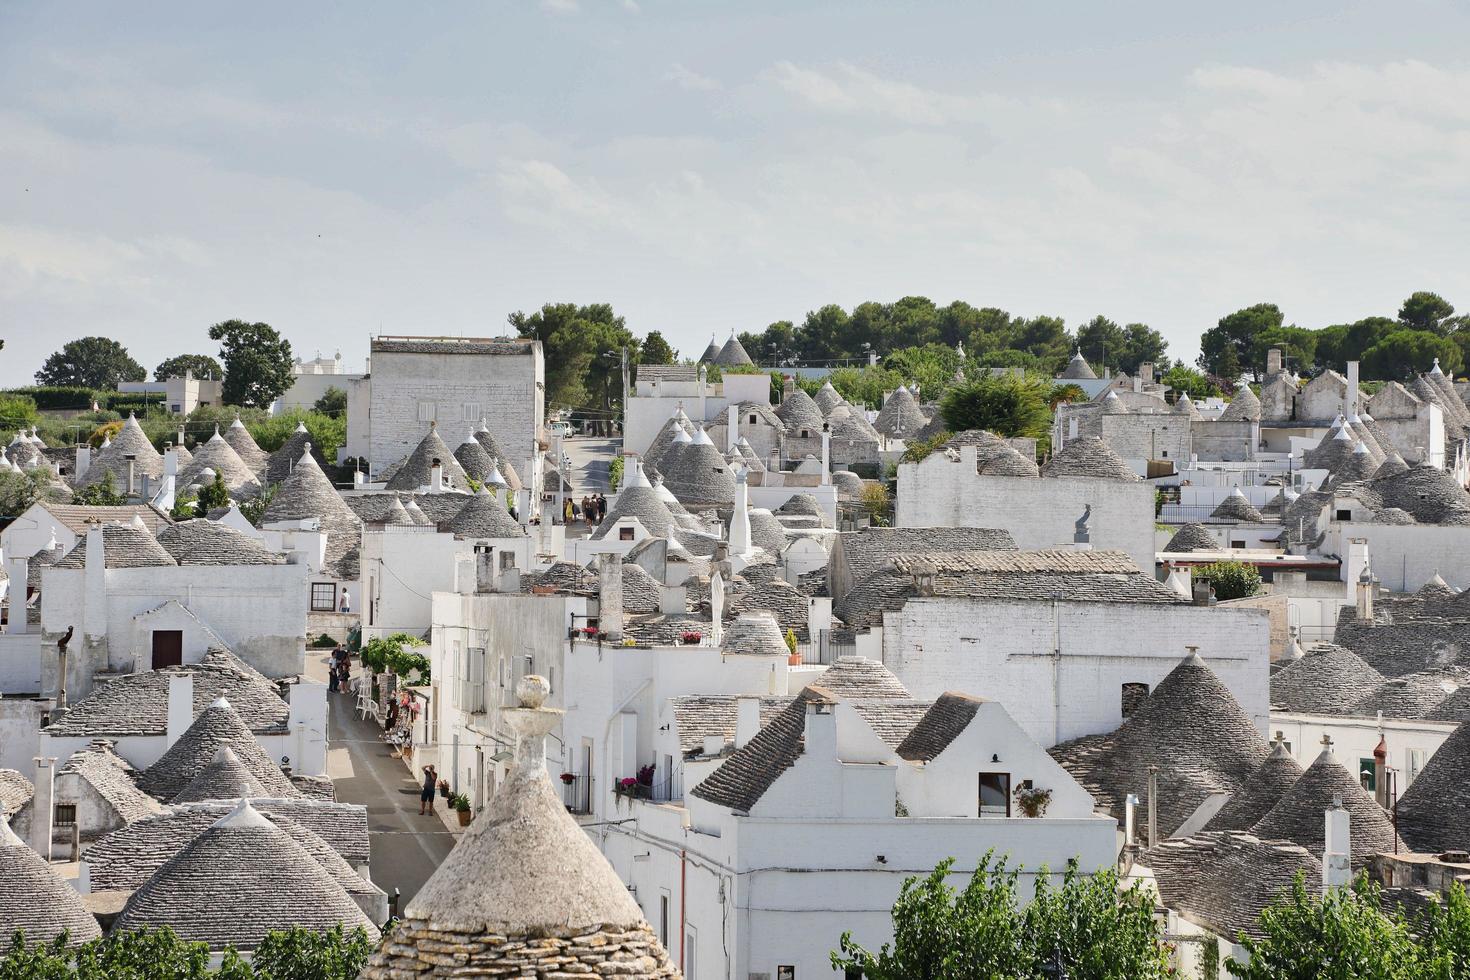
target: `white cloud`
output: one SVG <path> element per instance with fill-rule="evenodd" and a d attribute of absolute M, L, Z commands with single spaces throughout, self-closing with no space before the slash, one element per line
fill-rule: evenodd
<path fill-rule="evenodd" d="M 663 80 L 671 83 L 682 89 L 689 91 L 714 91 L 720 89 L 721 85 L 719 81 L 694 71 L 679 63 L 673 63 L 663 76 Z"/>
<path fill-rule="evenodd" d="M 540 0 L 540 5 L 542 9 L 548 12 L 560 15 L 572 14 L 580 11 L 580 3 L 576 0 Z"/>
<path fill-rule="evenodd" d="M 780 61 L 763 74 L 765 78 L 812 107 L 831 112 L 888 116 L 909 125 L 934 126 L 980 118 L 996 100 L 981 96 L 961 96 L 921 87 L 907 82 L 884 78 L 846 62 L 838 62 L 829 71 L 803 67 L 788 61 Z"/>

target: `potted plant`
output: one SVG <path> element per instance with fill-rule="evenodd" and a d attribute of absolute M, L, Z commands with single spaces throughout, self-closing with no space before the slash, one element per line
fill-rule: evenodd
<path fill-rule="evenodd" d="M 449 798 L 453 795 L 450 792 L 450 785 L 448 779 L 442 779 L 438 781 L 438 792 L 441 797 Z"/>
<path fill-rule="evenodd" d="M 1022 784 L 1016 788 L 1013 794 L 1018 808 L 1023 815 L 1030 818 L 1036 818 L 1044 815 L 1048 807 L 1053 792 L 1048 789 L 1041 789 Z"/>
<path fill-rule="evenodd" d="M 574 773 L 570 772 L 564 772 L 560 774 L 561 782 L 565 785 L 570 785 L 575 781 L 576 777 Z"/>
<path fill-rule="evenodd" d="M 466 793 L 452 794 L 449 798 L 449 804 L 456 811 L 460 826 L 467 826 L 471 821 L 471 803 Z"/>
<path fill-rule="evenodd" d="M 684 645 L 696 645 L 702 641 L 702 634 L 697 631 L 686 631 L 681 634 L 681 640 Z"/>

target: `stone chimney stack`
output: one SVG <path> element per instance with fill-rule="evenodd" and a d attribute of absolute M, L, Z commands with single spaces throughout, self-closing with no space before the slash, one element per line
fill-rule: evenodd
<path fill-rule="evenodd" d="M 494 548 L 487 544 L 475 544 L 474 549 L 475 577 L 475 591 L 480 594 L 486 594 L 495 591 Z"/>
<path fill-rule="evenodd" d="M 1358 621 L 1371 622 L 1374 617 L 1374 586 L 1371 568 L 1368 564 L 1364 564 L 1358 577 L 1356 597 L 1356 617 Z"/>
<path fill-rule="evenodd" d="M 1142 362 L 1139 367 L 1138 373 L 1140 381 L 1145 385 L 1150 385 L 1154 383 L 1155 379 L 1154 373 L 1155 367 L 1154 362 Z"/>
<path fill-rule="evenodd" d="M 1389 797 L 1388 748 L 1385 735 L 1382 728 L 1382 711 L 1377 713 L 1380 729 L 1380 739 L 1373 752 L 1375 784 L 1375 798 L 1379 805 L 1386 810 L 1390 809 L 1391 802 Z"/>
<path fill-rule="evenodd" d="M 837 761 L 836 702 L 822 690 L 814 687 L 806 706 L 803 754 L 824 761 Z"/>
<path fill-rule="evenodd" d="M 34 779 L 34 791 L 32 799 L 31 846 L 46 861 L 51 861 L 54 811 L 54 778 L 57 759 L 53 757 L 38 756 L 33 758 L 35 768 Z"/>
<path fill-rule="evenodd" d="M 795 378 L 790 375 L 783 376 L 782 393 L 782 402 L 784 403 L 786 399 L 793 395 L 796 389 Z"/>
<path fill-rule="evenodd" d="M 1332 807 L 1325 811 L 1325 844 L 1322 865 L 1323 872 L 1322 889 L 1324 893 L 1331 888 L 1348 886 L 1352 881 L 1350 831 L 1350 817 L 1339 798 L 1334 798 Z"/>
<path fill-rule="evenodd" d="M 136 454 L 126 454 L 124 458 L 126 462 L 126 471 L 124 493 L 125 496 L 131 497 L 135 495 L 137 489 L 136 484 Z"/>
<path fill-rule="evenodd" d="M 753 551 L 752 536 L 748 511 L 749 505 L 748 472 L 745 468 L 740 468 L 735 475 L 736 491 L 729 534 L 729 554 L 742 557 L 750 555 Z"/>
<path fill-rule="evenodd" d="M 739 438 L 739 404 L 731 403 L 728 408 L 727 443 L 727 452 L 737 451 L 737 445 Z"/>
<path fill-rule="evenodd" d="M 740 696 L 737 700 L 737 709 L 735 739 L 735 748 L 739 749 L 749 742 L 760 729 L 760 699 L 756 696 Z"/>
<path fill-rule="evenodd" d="M 84 558 L 84 634 L 94 638 L 103 636 L 106 631 L 106 588 L 104 540 L 102 527 L 99 522 L 93 521 L 87 525 Z"/>
<path fill-rule="evenodd" d="M 824 422 L 822 428 L 822 462 L 821 485 L 826 486 L 831 485 L 831 457 L 830 442 L 831 438 L 830 423 Z"/>
<path fill-rule="evenodd" d="M 430 492 L 435 493 L 443 493 L 443 472 L 441 461 L 437 458 L 433 458 L 430 471 Z"/>
<path fill-rule="evenodd" d="M 1348 415 L 1359 414 L 1360 389 L 1359 384 L 1359 361 L 1347 361 L 1347 388 L 1344 411 Z"/>
<path fill-rule="evenodd" d="M 166 728 L 166 747 L 172 747 L 190 726 L 193 722 L 193 673 L 181 672 L 169 674 L 168 681 Z"/>
<path fill-rule="evenodd" d="M 74 476 L 78 480 L 84 476 L 90 467 L 91 459 L 91 450 L 90 446 L 83 444 L 76 447 L 75 453 Z"/>
<path fill-rule="evenodd" d="M 599 627 L 611 641 L 620 642 L 623 636 L 624 618 L 621 557 L 613 553 L 604 553 L 599 556 Z"/>
<path fill-rule="evenodd" d="M 1282 353 L 1279 348 L 1273 347 L 1267 351 L 1266 360 L 1266 373 L 1269 377 L 1282 371 Z"/>

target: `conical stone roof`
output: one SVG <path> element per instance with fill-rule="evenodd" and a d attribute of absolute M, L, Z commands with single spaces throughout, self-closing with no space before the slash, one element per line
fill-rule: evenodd
<path fill-rule="evenodd" d="M 1171 553 L 1186 553 L 1196 551 L 1208 551 L 1220 549 L 1221 545 L 1203 525 L 1196 523 L 1189 523 L 1180 527 L 1161 551 Z"/>
<path fill-rule="evenodd" d="M 1303 453 L 1303 465 L 1307 468 L 1335 471 L 1347 463 L 1353 452 L 1356 444 L 1350 429 L 1344 426 L 1329 429 L 1316 446 Z"/>
<path fill-rule="evenodd" d="M 811 435 L 819 436 L 826 417 L 823 412 L 806 392 L 797 386 L 793 391 L 785 396 L 780 406 L 775 409 L 776 414 L 784 423 L 789 434 L 795 434 L 806 428 Z"/>
<path fill-rule="evenodd" d="M 1090 436 L 1081 436 L 1070 441 L 1041 468 L 1041 476 L 1046 477 L 1088 477 L 1117 480 L 1125 482 L 1136 482 L 1140 479 L 1106 442 L 1099 438 Z"/>
<path fill-rule="evenodd" d="M 1129 411 L 1115 391 L 1109 388 L 1097 403 L 1099 413 L 1106 415 L 1127 415 Z"/>
<path fill-rule="evenodd" d="M 729 466 L 707 437 L 701 432 L 699 437 L 675 454 L 667 454 L 660 469 L 666 487 L 686 506 L 697 505 L 728 504 L 735 498 L 735 481 Z"/>
<path fill-rule="evenodd" d="M 1227 830 L 1248 831 L 1288 793 L 1304 771 L 1279 740 L 1267 758 L 1247 780 L 1244 786 L 1205 826 L 1207 831 L 1222 831 Z"/>
<path fill-rule="evenodd" d="M 238 454 L 223 437 L 216 427 L 215 433 L 201 446 L 197 446 L 188 465 L 181 470 L 176 481 L 176 486 L 181 488 L 205 481 L 203 471 L 207 469 L 220 476 L 232 495 L 239 497 L 252 496 L 260 491 L 260 485 L 255 472 Z"/>
<path fill-rule="evenodd" d="M 1332 471 L 1331 475 L 1335 485 L 1370 479 L 1378 467 L 1364 442 L 1359 442 L 1355 444 L 1352 452 L 1345 461 Z"/>
<path fill-rule="evenodd" d="M 552 786 L 545 764 L 545 735 L 559 723 L 562 712 L 541 706 L 549 689 L 544 679 L 531 674 L 518 687 L 520 707 L 503 710 L 502 717 L 517 734 L 514 767 L 482 815 L 472 823 L 455 848 L 408 904 L 391 943 L 377 950 L 360 975 L 365 980 L 396 980 L 400 977 L 441 972 L 446 946 L 457 947 L 456 969 L 492 976 L 623 976 L 672 980 L 679 974 L 647 924 L 631 894 L 585 832 L 568 813 L 560 792 Z"/>
<path fill-rule="evenodd" d="M 76 945 L 100 938 L 101 931 L 95 918 L 87 912 L 78 893 L 34 851 L 17 837 L 4 819 L 0 818 L 0 910 L 0 932 L 6 949 L 16 932 L 23 931 L 28 944 L 47 944 L 68 932 L 68 945 Z"/>
<path fill-rule="evenodd" d="M 843 399 L 830 382 L 826 380 L 813 399 L 820 412 L 825 416 L 836 406 L 843 403 Z"/>
<path fill-rule="evenodd" d="M 677 410 L 660 428 L 643 457 L 645 465 L 658 466 L 661 459 L 681 432 L 686 436 L 692 436 L 692 425 L 682 410 Z"/>
<path fill-rule="evenodd" d="M 1389 453 L 1383 462 L 1373 474 L 1372 479 L 1377 480 L 1407 472 L 1409 468 L 1408 464 L 1396 453 Z"/>
<path fill-rule="evenodd" d="M 1216 506 L 1210 515 L 1213 519 L 1243 522 L 1258 523 L 1264 520 L 1260 512 L 1254 507 L 1249 502 L 1239 489 L 1235 488 L 1220 504 Z"/>
<path fill-rule="evenodd" d="M 1319 643 L 1308 647 L 1301 658 L 1290 663 L 1275 672 L 1270 679 L 1270 699 L 1273 707 L 1286 712 L 1340 716 L 1352 713 L 1354 707 L 1384 682 L 1383 676 L 1348 647 L 1327 643 Z"/>
<path fill-rule="evenodd" d="M 252 471 L 258 474 L 264 470 L 268 464 L 269 456 L 255 441 L 246 426 L 238 417 L 223 431 L 223 438 Z"/>
<path fill-rule="evenodd" d="M 1182 393 L 1172 409 L 1177 414 L 1186 415 L 1193 419 L 1198 419 L 1202 417 L 1187 393 Z"/>
<path fill-rule="evenodd" d="M 190 802 L 269 796 L 260 781 L 241 761 L 229 745 L 222 745 L 216 751 L 212 759 L 180 792 L 171 802 L 175 804 Z"/>
<path fill-rule="evenodd" d="M 1427 464 L 1417 464 L 1400 474 L 1373 480 L 1370 486 L 1385 507 L 1397 507 L 1407 512 L 1418 522 L 1428 524 L 1470 524 L 1470 496 L 1449 473 Z"/>
<path fill-rule="evenodd" d="M 402 526 L 411 526 L 416 523 L 398 498 L 394 497 L 389 506 L 388 510 L 381 523 L 385 525 Z"/>
<path fill-rule="evenodd" d="M 294 471 L 304 454 L 309 450 L 319 469 L 324 472 L 328 465 L 319 448 L 312 444 L 310 435 L 303 423 L 298 423 L 297 427 L 278 449 L 270 454 L 265 469 L 265 482 L 269 484 L 283 483 Z"/>
<path fill-rule="evenodd" d="M 1350 714 L 1362 717 L 1376 717 L 1380 711 L 1385 719 L 1420 719 L 1435 711 L 1466 679 L 1460 672 L 1433 669 L 1386 679 L 1368 693 L 1355 705 Z"/>
<path fill-rule="evenodd" d="M 359 554 L 362 522 L 344 501 L 329 481 L 306 444 L 296 466 L 274 494 L 262 517 L 262 523 L 318 518 L 327 536 L 326 557 L 329 572 L 344 580 L 353 581 L 359 578 Z"/>
<path fill-rule="evenodd" d="M 489 456 L 494 459 L 509 489 L 517 491 L 523 489 L 524 485 L 510 459 L 488 429 L 483 419 L 480 426 L 475 432 L 474 437 Z"/>
<path fill-rule="evenodd" d="M 469 436 L 454 451 L 454 456 L 469 477 L 482 484 L 487 480 L 495 467 L 493 458 L 475 437 Z"/>
<path fill-rule="evenodd" d="M 448 523 L 445 529 L 460 538 L 517 538 L 525 536 L 525 531 L 516 520 L 512 518 L 497 496 L 482 488 L 479 492 L 470 497 L 469 501 Z"/>
<path fill-rule="evenodd" d="M 1210 796 L 1219 792 L 1237 793 L 1270 753 L 1266 743 L 1223 682 L 1193 653 L 1172 670 L 1115 732 L 1062 743 L 1049 751 L 1122 818 L 1124 797 L 1131 793 L 1146 801 L 1149 766 L 1159 765 L 1159 831 L 1168 837 Z"/>
<path fill-rule="evenodd" d="M 1340 764 L 1329 747 L 1323 750 L 1282 799 L 1250 830 L 1259 839 L 1290 840 L 1314 854 L 1322 854 L 1325 847 L 1325 812 L 1338 797 L 1349 814 L 1350 840 L 1353 868 L 1363 868 L 1374 854 L 1394 850 L 1394 830 L 1385 812 L 1359 783 L 1355 775 Z"/>
<path fill-rule="evenodd" d="M 1248 385 L 1241 385 L 1235 393 L 1230 402 L 1220 416 L 1219 421 L 1259 421 L 1261 417 L 1261 402 Z"/>
<path fill-rule="evenodd" d="M 789 649 L 774 615 L 767 610 L 738 614 L 732 621 L 725 624 L 721 648 L 723 653 L 783 657 L 788 655 Z"/>
<path fill-rule="evenodd" d="M 444 486 L 464 490 L 468 490 L 468 477 L 460 463 L 438 433 L 436 424 L 431 422 L 428 431 L 422 440 L 397 468 L 387 482 L 386 488 L 393 491 L 411 492 L 430 485 L 432 464 L 435 459 L 440 461 Z"/>
<path fill-rule="evenodd" d="M 112 473 L 116 490 L 126 492 L 128 455 L 135 456 L 133 472 L 139 488 L 143 477 L 160 478 L 163 472 L 163 457 L 153 446 L 134 416 L 130 415 L 114 439 L 93 455 L 88 470 L 75 484 L 79 489 L 102 482 L 105 473 Z"/>
<path fill-rule="evenodd" d="M 1470 769 L 1470 725 L 1462 723 L 1429 759 L 1425 767 L 1399 798 L 1398 825 L 1405 841 L 1412 850 L 1426 852 L 1470 849 L 1470 781 L 1465 778 Z"/>
<path fill-rule="evenodd" d="M 736 336 L 732 332 L 731 336 L 713 359 L 712 363 L 723 368 L 732 367 L 754 366 L 754 363 Z"/>
<path fill-rule="evenodd" d="M 252 773 L 269 795 L 276 797 L 297 797 L 300 792 L 269 757 L 234 708 L 222 697 L 205 709 L 159 760 L 139 774 L 137 782 L 140 789 L 161 800 L 170 800 L 177 796 L 211 764 L 220 748 L 230 747 L 241 765 Z"/>
<path fill-rule="evenodd" d="M 1096 380 L 1097 376 L 1086 360 L 1081 356 L 1080 351 L 1075 353 L 1059 377 L 1066 380 Z"/>
<path fill-rule="evenodd" d="M 928 418 L 923 412 L 918 401 L 906 387 L 901 386 L 887 398 L 879 412 L 874 425 L 878 432 L 891 438 L 909 439 L 928 422 Z"/>
<path fill-rule="evenodd" d="M 607 535 L 618 521 L 626 517 L 637 518 L 651 536 L 666 538 L 672 535 L 675 521 L 667 506 L 660 500 L 657 493 L 652 487 L 630 486 L 619 491 L 604 519 L 591 535 L 592 540 L 599 540 Z"/>
<path fill-rule="evenodd" d="M 710 341 L 702 355 L 700 357 L 698 363 L 703 364 L 713 363 L 719 355 L 722 346 L 712 336 Z"/>
<path fill-rule="evenodd" d="M 243 800 L 237 808 L 211 826 L 167 862 L 130 897 L 114 927 L 114 932 L 171 927 L 183 940 L 205 942 L 215 951 L 230 945 L 242 950 L 255 949 L 270 932 L 298 927 L 323 932 L 340 925 L 347 931 L 361 927 L 376 937 L 377 929 L 350 896 L 300 844 Z"/>

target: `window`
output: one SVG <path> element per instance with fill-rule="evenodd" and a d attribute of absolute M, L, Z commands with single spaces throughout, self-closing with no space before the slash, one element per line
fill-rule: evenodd
<path fill-rule="evenodd" d="M 1426 759 L 1426 751 L 1422 749 L 1415 749 L 1411 748 L 1408 752 L 1408 764 L 1405 783 L 1405 788 L 1411 784 L 1424 767 Z"/>
<path fill-rule="evenodd" d="M 1376 783 L 1375 760 L 1371 758 L 1359 758 L 1359 779 L 1363 789 L 1369 792 L 1376 792 Z"/>
<path fill-rule="evenodd" d="M 776 976 L 778 980 L 795 980 L 796 974 L 794 965 L 781 965 L 777 967 Z"/>
<path fill-rule="evenodd" d="M 427 422 L 436 420 L 436 403 L 431 401 L 420 401 L 417 405 L 418 422 Z"/>
<path fill-rule="evenodd" d="M 619 528 L 619 541 L 634 541 L 634 528 L 630 526 Z"/>
<path fill-rule="evenodd" d="M 76 804 L 60 803 L 55 805 L 54 822 L 57 826 L 72 826 L 76 824 Z"/>
<path fill-rule="evenodd" d="M 1244 549 L 1247 543 L 1243 540 L 1232 540 L 1230 546 L 1233 549 Z"/>
<path fill-rule="evenodd" d="M 1149 685 L 1141 682 L 1129 682 L 1121 685 L 1121 712 L 1123 718 L 1128 718 L 1136 708 L 1140 706 L 1147 697 L 1149 692 Z"/>
<path fill-rule="evenodd" d="M 486 654 L 484 648 L 472 648 L 466 650 L 466 657 L 462 705 L 464 710 L 473 713 L 484 712 L 486 708 L 485 685 L 485 668 Z"/>
<path fill-rule="evenodd" d="M 669 893 L 661 893 L 659 911 L 659 936 L 661 944 L 667 949 L 668 943 L 668 932 L 669 928 L 671 899 Z"/>
<path fill-rule="evenodd" d="M 978 815 L 982 817 L 989 816 L 1010 817 L 1010 773 L 991 773 L 981 772 L 979 776 L 979 800 Z"/>
<path fill-rule="evenodd" d="M 311 610 L 315 612 L 333 612 L 336 608 L 336 584 L 329 582 L 324 583 L 314 582 L 311 586 Z"/>
<path fill-rule="evenodd" d="M 1338 509 L 1335 513 L 1335 519 L 1338 521 L 1351 521 L 1351 509 Z"/>
<path fill-rule="evenodd" d="M 462 408 L 462 420 L 467 421 L 478 421 L 483 415 L 481 404 L 477 402 L 464 402 Z"/>
<path fill-rule="evenodd" d="M 1168 459 L 1169 455 L 1167 450 L 1162 450 L 1162 459 Z"/>
<path fill-rule="evenodd" d="M 696 951 L 697 947 L 697 932 L 692 926 L 686 929 L 684 948 L 681 967 L 685 980 L 696 980 L 696 972 L 695 968 L 697 961 Z"/>
<path fill-rule="evenodd" d="M 804 428 L 800 430 L 800 438 L 808 438 L 810 435 L 810 431 Z"/>
<path fill-rule="evenodd" d="M 749 424 L 753 425 L 757 424 L 758 420 L 758 414 L 752 413 L 749 417 Z"/>

